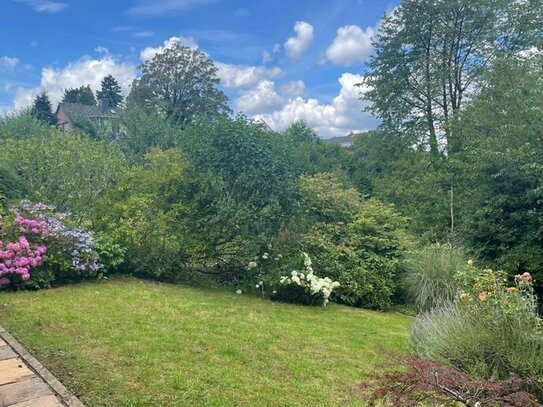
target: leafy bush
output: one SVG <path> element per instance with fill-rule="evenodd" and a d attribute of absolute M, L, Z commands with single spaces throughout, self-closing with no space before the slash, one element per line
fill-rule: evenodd
<path fill-rule="evenodd" d="M 26 185 L 22 178 L 16 173 L 13 169 L 3 165 L 0 165 L 0 208 L 3 207 L 5 208 L 10 200 L 17 198 L 21 198 L 25 195 L 26 191 Z"/>
<path fill-rule="evenodd" d="M 84 218 L 97 200 L 114 185 L 118 176 L 125 165 L 123 156 L 117 148 L 102 141 L 92 140 L 86 137 L 64 133 L 56 132 L 45 138 L 7 139 L 0 143 L 0 162 L 16 171 L 26 182 L 29 194 L 28 198 L 34 201 L 42 201 L 52 203 L 61 211 L 69 210 L 79 218 Z"/>
<path fill-rule="evenodd" d="M 191 253 L 199 254 L 202 244 L 193 231 L 196 222 L 197 210 L 193 202 L 197 190 L 186 171 L 187 163 L 180 151 L 174 148 L 166 151 L 155 149 L 146 154 L 146 161 L 123 172 L 117 185 L 93 209 L 92 217 L 97 219 L 95 226 L 98 232 L 98 245 L 100 249 L 109 252 L 114 249 L 116 258 L 122 252 L 126 252 L 124 269 L 141 276 L 159 278 L 164 280 L 190 282 L 191 278 L 190 265 Z"/>
<path fill-rule="evenodd" d="M 272 293 L 272 298 L 281 301 L 297 303 L 307 305 L 319 305 L 326 306 L 334 289 L 341 285 L 336 281 L 332 281 L 329 277 L 321 278 L 317 277 L 314 273 L 311 259 L 307 253 L 303 253 L 305 272 L 292 271 L 289 276 L 282 276 L 278 285 L 271 285 L 276 288 Z"/>
<path fill-rule="evenodd" d="M 0 143 L 6 139 L 30 139 L 28 138 L 36 139 L 49 137 L 56 131 L 55 128 L 39 120 L 33 116 L 29 110 L 16 114 L 0 116 Z"/>
<path fill-rule="evenodd" d="M 454 247 L 450 244 L 434 244 L 417 251 L 411 253 L 406 260 L 404 264 L 405 272 L 403 276 L 402 282 L 410 300 L 416 305 L 419 310 L 425 311 L 450 302 L 454 300 L 458 291 L 457 281 L 455 279 L 457 272 L 466 267 L 466 262 L 462 250 Z"/>
<path fill-rule="evenodd" d="M 543 324 L 536 311 L 536 301 L 532 290 L 531 275 L 518 275 L 516 287 L 508 287 L 505 275 L 488 270 L 479 271 L 472 267 L 470 271 L 459 275 L 459 284 L 464 288 L 456 301 L 442 307 L 436 308 L 418 317 L 412 328 L 411 341 L 413 348 L 419 355 L 448 363 L 462 371 L 478 377 L 496 377 L 504 380 L 512 373 L 522 378 L 532 379 L 537 385 L 536 391 L 540 396 L 543 388 Z"/>
<path fill-rule="evenodd" d="M 405 221 L 391 206 L 383 204 L 373 199 L 365 200 L 353 189 L 343 189 L 340 182 L 333 175 L 319 174 L 312 177 L 303 177 L 302 182 L 302 192 L 304 196 L 304 222 L 308 225 L 304 232 L 297 238 L 304 249 L 327 274 L 330 278 L 339 282 L 341 286 L 333 293 L 332 300 L 347 304 L 377 309 L 387 309 L 391 304 L 391 298 L 394 292 L 396 273 L 402 256 L 407 246 L 407 237 L 405 233 Z"/>

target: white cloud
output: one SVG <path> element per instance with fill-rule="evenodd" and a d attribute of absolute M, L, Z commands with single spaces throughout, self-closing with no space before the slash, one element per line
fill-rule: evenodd
<path fill-rule="evenodd" d="M 177 43 L 191 48 L 197 48 L 197 45 L 193 37 L 178 37 L 174 36 L 164 41 L 163 46 L 153 47 L 148 47 L 143 49 L 140 54 L 140 58 L 142 62 L 153 58 L 157 54 L 162 52 L 166 49 Z"/>
<path fill-rule="evenodd" d="M 242 91 L 240 96 L 235 103 L 237 110 L 241 111 L 248 114 L 270 112 L 281 107 L 284 102 L 282 97 L 276 92 L 274 82 L 269 80 L 263 80 L 255 88 L 247 91 Z"/>
<path fill-rule="evenodd" d="M 61 2 L 42 0 L 16 0 L 17 2 L 26 4 L 33 8 L 36 12 L 45 13 L 51 13 L 49 14 L 57 13 L 62 11 L 68 7 L 68 3 Z"/>
<path fill-rule="evenodd" d="M 326 51 L 326 59 L 338 65 L 348 66 L 366 61 L 373 51 L 372 38 L 375 33 L 375 28 L 369 27 L 365 30 L 355 25 L 349 25 L 338 28 L 336 37 L 331 45 Z"/>
<path fill-rule="evenodd" d="M 285 84 L 281 87 L 281 93 L 286 96 L 289 97 L 303 97 L 305 94 L 305 84 L 302 80 L 298 80 L 296 81 L 292 81 Z"/>
<path fill-rule="evenodd" d="M 228 88 L 232 88 L 232 89 L 252 86 L 266 79 L 275 79 L 283 74 L 282 68 L 276 67 L 252 66 L 227 64 L 218 62 L 214 64 L 218 67 L 218 75 L 221 81 L 221 84 Z"/>
<path fill-rule="evenodd" d="M 313 40 L 314 36 L 314 29 L 312 25 L 304 21 L 297 21 L 294 26 L 294 30 L 296 34 L 296 36 L 288 38 L 284 45 L 287 55 L 292 58 L 296 58 L 302 54 L 311 44 Z"/>
<path fill-rule="evenodd" d="M 20 60 L 18 58 L 14 57 L 3 56 L 1 57 L 0 58 L 0 71 L 10 71 L 14 69 L 20 64 Z"/>
<path fill-rule="evenodd" d="M 273 59 L 272 55 L 268 50 L 264 50 L 263 52 L 262 59 L 262 64 L 266 64 L 272 61 Z"/>
<path fill-rule="evenodd" d="M 78 87 L 84 85 L 89 85 L 94 90 L 99 89 L 101 80 L 106 76 L 110 74 L 116 78 L 120 85 L 124 94 L 127 94 L 132 80 L 136 77 L 137 67 L 132 64 L 119 62 L 108 53 L 98 59 L 94 59 L 89 57 L 85 57 L 76 62 L 71 63 L 63 68 L 58 69 L 47 67 L 42 69 L 41 74 L 41 78 L 39 87 L 32 89 L 22 88 L 18 88 L 15 94 L 13 109 L 18 110 L 30 106 L 35 96 L 38 92 L 44 90 L 48 93 L 54 105 L 59 102 L 65 89 Z"/>
<path fill-rule="evenodd" d="M 288 98 L 281 108 L 271 112 L 262 111 L 253 113 L 256 119 L 264 119 L 275 131 L 284 129 L 297 120 L 304 120 L 324 138 L 346 135 L 349 131 L 362 131 L 375 128 L 379 122 L 369 114 L 362 112 L 364 103 L 359 100 L 360 92 L 368 89 L 354 85 L 363 81 L 363 76 L 350 73 L 343 73 L 338 80 L 341 87 L 339 93 L 330 104 L 325 104 L 314 98 L 305 99 L 300 96 Z"/>
<path fill-rule="evenodd" d="M 130 14 L 135 15 L 156 16 L 160 16 L 169 13 L 183 11 L 187 10 L 193 7 L 215 3 L 218 0 L 138 0 L 136 4 L 127 11 Z"/>

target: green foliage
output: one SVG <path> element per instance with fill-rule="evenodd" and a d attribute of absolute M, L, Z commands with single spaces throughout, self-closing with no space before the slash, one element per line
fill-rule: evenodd
<path fill-rule="evenodd" d="M 20 198 L 24 197 L 27 191 L 26 183 L 24 181 L 13 169 L 4 165 L 0 165 L 0 208 L 6 208 L 9 201 Z"/>
<path fill-rule="evenodd" d="M 306 231 L 299 237 L 300 243 L 318 266 L 332 279 L 339 281 L 340 285 L 332 298 L 346 304 L 378 309 L 389 308 L 394 290 L 396 274 L 401 257 L 407 246 L 407 237 L 405 233 L 405 220 L 391 206 L 383 204 L 373 199 L 363 200 L 354 189 L 343 189 L 337 179 L 327 174 L 319 174 L 313 177 L 307 177 L 302 180 L 302 190 L 304 197 L 305 222 L 308 226 Z"/>
<path fill-rule="evenodd" d="M 14 139 L 37 138 L 41 138 L 48 137 L 55 132 L 55 129 L 34 117 L 29 111 L 23 111 L 20 113 L 3 116 L 0 116 L 0 141 L 10 138 Z"/>
<path fill-rule="evenodd" d="M 62 102 L 67 103 L 75 103 L 93 106 L 97 104 L 94 94 L 89 85 L 85 86 L 82 86 L 78 88 L 70 88 L 65 90 L 63 95 Z"/>
<path fill-rule="evenodd" d="M 52 106 L 49 98 L 46 92 L 44 91 L 39 93 L 34 100 L 30 113 L 34 117 L 38 120 L 46 124 L 52 125 L 56 124 L 56 118 L 52 110 Z"/>
<path fill-rule="evenodd" d="M 543 323 L 537 315 L 535 297 L 525 276 L 520 276 L 517 287 L 507 287 L 506 279 L 499 273 L 495 273 L 490 270 L 479 271 L 472 268 L 461 275 L 469 278 L 461 278 L 460 282 L 468 282 L 460 295 L 459 300 L 434 309 L 418 317 L 412 328 L 411 341 L 414 350 L 421 356 L 443 361 L 467 373 L 477 377 L 506 379 L 511 373 L 526 379 L 532 380 L 540 395 L 543 388 Z"/>
<path fill-rule="evenodd" d="M 221 252 L 230 253 L 258 253 L 260 247 L 267 243 L 296 212 L 298 197 L 296 173 L 291 164 L 287 147 L 273 134 L 268 133 L 250 123 L 243 117 L 239 117 L 234 120 L 223 118 L 214 123 L 200 122 L 186 130 L 179 142 L 180 146 L 190 160 L 191 179 L 197 180 L 199 185 L 195 200 L 199 215 L 194 224 L 194 230 L 204 232 L 207 242 L 207 256 L 216 258 Z"/>
<path fill-rule="evenodd" d="M 434 244 L 413 252 L 406 259 L 404 265 L 405 270 L 402 282 L 410 300 L 416 305 L 419 310 L 426 311 L 443 305 L 449 303 L 454 300 L 457 295 L 458 289 L 458 285 L 455 279 L 458 272 L 467 267 L 464 254 L 461 249 L 454 247 L 450 244 Z"/>
<path fill-rule="evenodd" d="M 217 69 L 210 58 L 200 50 L 187 47 L 175 43 L 140 66 L 142 73 L 141 77 L 134 81 L 127 103 L 129 105 L 134 104 L 151 113 L 161 115 L 177 125 L 185 126 L 190 124 L 198 117 L 212 119 L 230 113 L 226 95 L 216 87 L 220 81 L 217 75 Z"/>
<path fill-rule="evenodd" d="M 107 99 L 109 102 L 109 107 L 115 108 L 121 105 L 123 101 L 123 98 L 121 94 L 121 88 L 116 79 L 115 79 L 111 74 L 103 78 L 101 82 L 101 89 L 96 92 L 96 99 Z"/>
<path fill-rule="evenodd" d="M 190 182 L 187 178 L 185 167 L 186 163 L 178 149 L 166 150 L 151 150 L 146 156 L 146 161 L 141 165 L 134 166 L 124 171 L 116 187 L 109 192 L 93 210 L 93 218 L 96 218 L 96 227 L 103 233 L 98 234 L 98 250 L 117 261 L 122 251 L 126 250 L 127 269 L 140 275 L 158 277 L 163 279 L 187 282 L 185 268 L 191 247 L 190 232 L 191 208 L 186 196 L 190 193 Z"/>
<path fill-rule="evenodd" d="M 382 23 L 374 44 L 376 51 L 370 63 L 370 74 L 364 85 L 370 89 L 364 96 L 372 102 L 369 109 L 383 119 L 382 128 L 395 133 L 410 144 L 416 143 L 428 146 L 433 158 L 437 159 L 443 146 L 454 152 L 456 142 L 450 130 L 451 123 L 463 107 L 463 103 L 476 93 L 484 83 L 480 72 L 501 54 L 514 54 L 535 44 L 541 34 L 543 6 L 540 0 L 530 0 L 521 4 L 503 0 L 480 0 L 469 4 L 462 0 L 404 0 Z"/>
<path fill-rule="evenodd" d="M 105 193 L 115 182 L 124 166 L 124 159 L 118 149 L 102 141 L 95 141 L 88 138 L 67 133 L 56 132 L 47 138 L 29 139 L 8 139 L 1 143 L 0 154 L 0 161 L 17 172 L 26 182 L 30 198 L 35 201 L 42 201 L 55 204 L 60 211 L 68 210 L 74 212 L 78 219 L 85 218 L 90 208 L 94 205 L 96 200 Z"/>
<path fill-rule="evenodd" d="M 157 114 L 149 113 L 134 104 L 130 104 L 123 112 L 122 119 L 123 133 L 119 141 L 119 145 L 129 160 L 137 162 L 141 161 L 148 150 L 152 148 L 170 148 L 174 146 L 177 135 L 182 131 L 162 116 Z"/>

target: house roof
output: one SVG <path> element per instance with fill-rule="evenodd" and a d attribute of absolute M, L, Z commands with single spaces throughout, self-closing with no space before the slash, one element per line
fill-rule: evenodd
<path fill-rule="evenodd" d="M 120 113 L 118 109 L 114 108 L 101 109 L 99 106 L 95 106 L 87 105 L 76 103 L 65 103 L 63 102 L 58 104 L 57 113 L 61 110 L 65 113 L 68 117 L 73 118 L 74 116 L 83 115 L 90 118 L 120 118 Z"/>

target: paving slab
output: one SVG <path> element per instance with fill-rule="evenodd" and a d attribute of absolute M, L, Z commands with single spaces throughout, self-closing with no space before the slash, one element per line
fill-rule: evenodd
<path fill-rule="evenodd" d="M 85 407 L 72 393 L 63 386 L 61 382 L 57 379 L 12 336 L 0 325 L 0 407 Z"/>

